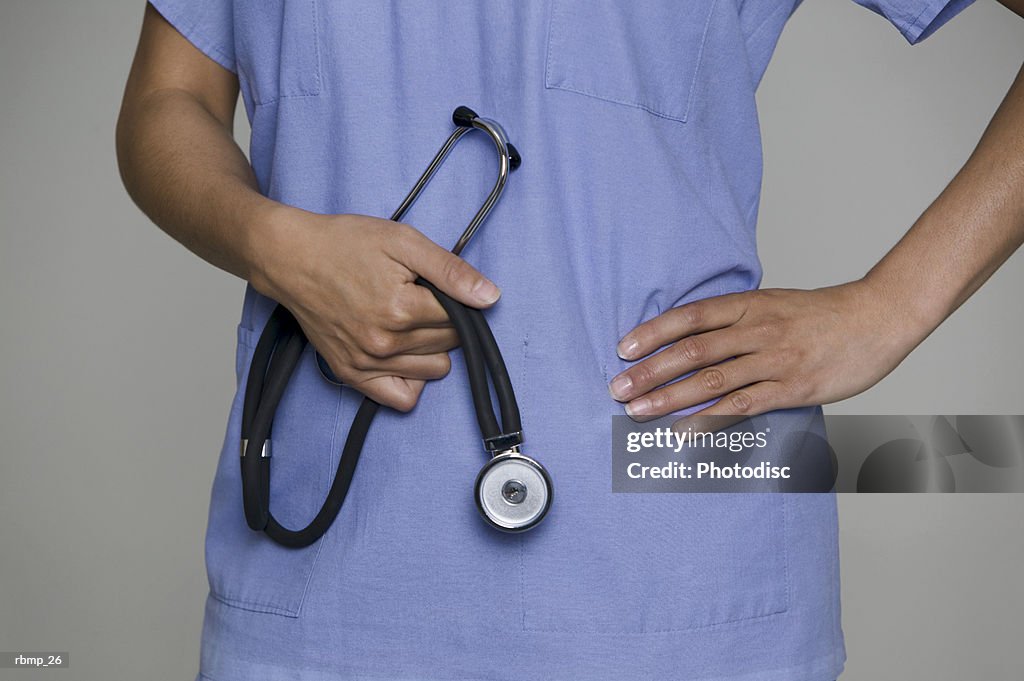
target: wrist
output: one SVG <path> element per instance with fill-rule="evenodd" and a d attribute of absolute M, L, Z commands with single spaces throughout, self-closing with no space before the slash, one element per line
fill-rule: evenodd
<path fill-rule="evenodd" d="M 873 270 L 853 284 L 870 307 L 879 327 L 900 351 L 908 353 L 925 339 L 941 322 L 945 317 L 933 300 L 916 287 L 903 279 L 886 277 L 883 272 Z"/>
<path fill-rule="evenodd" d="M 254 211 L 249 224 L 246 257 L 248 265 L 247 280 L 259 292 L 279 302 L 287 303 L 291 286 L 290 281 L 299 270 L 293 260 L 302 261 L 301 257 L 296 258 L 292 255 L 303 241 L 303 216 L 311 215 L 305 211 L 274 201 L 266 199 Z"/>

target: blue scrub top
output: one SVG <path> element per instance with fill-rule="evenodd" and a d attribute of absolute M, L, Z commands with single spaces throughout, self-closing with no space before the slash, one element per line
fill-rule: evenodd
<path fill-rule="evenodd" d="M 252 130 L 251 159 L 262 192 L 279 201 L 317 212 L 389 216 L 451 129 L 450 113 L 460 103 L 500 122 L 524 157 L 501 202 L 463 256 L 503 288 L 503 298 L 489 314 L 519 395 L 529 452 L 548 466 L 556 486 L 556 503 L 543 525 L 524 535 L 504 535 L 484 526 L 471 500 L 474 477 L 485 460 L 458 351 L 449 377 L 429 384 L 411 414 L 383 411 L 373 425 L 347 502 L 329 534 L 306 550 L 287 550 L 245 527 L 238 462 L 240 401 L 250 354 L 274 303 L 248 288 L 238 331 L 238 386 L 212 491 L 206 551 L 210 587 L 203 632 L 201 676 L 215 681 L 381 679 L 573 679 L 834 680 L 846 658 L 840 628 L 836 509 L 833 495 L 612 494 L 610 476 L 611 415 L 623 413 L 608 394 L 607 381 L 627 366 L 615 353 L 617 340 L 637 324 L 684 302 L 758 287 L 761 275 L 754 237 L 762 164 L 754 93 L 785 22 L 799 0 L 495 0 L 488 2 L 363 2 L 328 0 L 153 0 L 155 7 L 202 52 L 237 74 Z M 360 394 L 324 383 L 308 350 L 274 421 L 273 512 L 286 526 L 305 526 L 323 501 Z M 494 181 L 494 150 L 482 135 L 468 136 L 405 220 L 445 247 L 452 244 Z M 887 17 L 911 43 L 918 42 L 966 6 L 971 0 L 854 0 Z M 819 408 L 774 413 L 768 417 L 775 432 L 817 424 Z"/>

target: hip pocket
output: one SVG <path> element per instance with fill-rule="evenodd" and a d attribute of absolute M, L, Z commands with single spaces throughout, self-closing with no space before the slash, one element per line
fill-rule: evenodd
<path fill-rule="evenodd" d="M 321 90 L 320 25 L 318 0 L 236 0 L 234 9 L 235 15 L 237 63 L 241 85 L 249 100 L 256 105 L 265 105 L 282 98 L 318 96 Z"/>
<path fill-rule="evenodd" d="M 589 494 L 600 502 L 587 503 L 561 489 L 562 512 L 543 534 L 524 541 L 524 623 L 526 630 L 608 634 L 649 634 L 700 629 L 785 613 L 789 606 L 786 541 L 786 498 L 778 494 Z"/>
<path fill-rule="evenodd" d="M 290 549 L 278 545 L 261 532 L 254 532 L 247 526 L 242 507 L 239 453 L 241 404 L 248 370 L 258 333 L 240 325 L 236 355 L 237 393 L 233 404 L 213 486 L 206 539 L 206 565 L 211 595 L 226 604 L 247 610 L 297 617 L 322 546 L 323 538 L 305 549 Z M 306 349 L 275 415 L 272 443 L 271 507 L 276 518 L 286 527 L 304 527 L 315 515 L 326 496 L 336 463 L 338 426 L 342 418 L 341 389 L 324 381 L 317 370 L 311 348 Z"/>
<path fill-rule="evenodd" d="M 788 519 L 787 495 L 766 493 L 612 493 L 611 488 L 611 415 L 622 411 L 607 395 L 605 378 L 588 361 L 572 360 L 554 344 L 528 346 L 520 403 L 525 406 L 524 422 L 552 424 L 537 443 L 554 480 L 556 501 L 549 519 L 525 536 L 522 545 L 523 628 L 529 631 L 617 635 L 645 635 L 739 624 L 778 615 L 789 610 Z M 555 367 L 573 366 L 572 379 Z M 576 357 L 586 357 L 583 349 L 573 348 Z"/>
<path fill-rule="evenodd" d="M 546 88 L 564 90 L 627 106 L 638 108 L 660 117 L 681 122 L 686 122 L 691 106 L 691 98 L 700 68 L 704 46 L 715 0 L 638 0 L 634 2 L 621 2 L 617 0 L 553 0 L 549 21 L 545 79 Z"/>

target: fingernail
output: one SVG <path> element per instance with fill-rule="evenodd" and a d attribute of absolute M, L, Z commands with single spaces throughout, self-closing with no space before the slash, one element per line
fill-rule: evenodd
<path fill-rule="evenodd" d="M 609 386 L 609 390 L 612 397 L 618 400 L 623 400 L 627 398 L 633 384 L 631 379 L 628 375 L 620 374 L 611 381 Z"/>
<path fill-rule="evenodd" d="M 490 305 L 494 303 L 500 298 L 501 292 L 495 284 L 486 279 L 479 279 L 472 289 L 472 294 L 482 303 L 486 305 Z"/>
<path fill-rule="evenodd" d="M 631 417 L 642 417 L 647 416 L 651 408 L 651 403 L 649 399 L 645 398 L 640 398 L 625 405 L 625 412 Z"/>
<path fill-rule="evenodd" d="M 632 358 L 638 347 L 638 343 L 636 340 L 629 338 L 625 338 L 618 343 L 617 352 L 618 356 L 623 359 L 628 360 Z"/>

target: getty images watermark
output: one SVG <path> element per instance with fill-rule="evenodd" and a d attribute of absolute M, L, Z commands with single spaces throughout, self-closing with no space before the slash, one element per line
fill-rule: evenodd
<path fill-rule="evenodd" d="M 612 491 L 616 492 L 1024 492 L 1024 416 L 822 416 L 818 410 L 802 409 L 775 412 L 737 422 L 733 419 L 666 417 L 640 424 L 625 416 L 613 416 Z"/>

